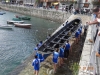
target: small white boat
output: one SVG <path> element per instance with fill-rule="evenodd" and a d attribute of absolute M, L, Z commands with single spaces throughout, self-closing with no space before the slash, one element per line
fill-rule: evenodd
<path fill-rule="evenodd" d="M 11 24 L 18 23 L 24 23 L 24 21 L 16 21 L 11 20 L 7 21 L 7 24 Z"/>
<path fill-rule="evenodd" d="M 6 12 L 4 12 L 0 11 L 0 15 L 6 14 Z"/>
<path fill-rule="evenodd" d="M 0 29 L 12 29 L 13 26 L 7 25 L 1 26 L 0 24 Z"/>
<path fill-rule="evenodd" d="M 33 24 L 24 24 L 18 23 L 14 23 L 15 27 L 27 28 L 31 28 L 31 25 Z"/>
<path fill-rule="evenodd" d="M 2 14 L 6 14 L 6 12 L 0 12 Z"/>

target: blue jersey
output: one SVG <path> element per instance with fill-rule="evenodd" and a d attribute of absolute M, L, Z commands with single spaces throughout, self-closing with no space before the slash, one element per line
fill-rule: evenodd
<path fill-rule="evenodd" d="M 41 54 L 37 52 L 36 54 L 38 57 L 38 59 L 44 59 L 42 55 L 43 54 Z"/>
<path fill-rule="evenodd" d="M 65 48 L 65 50 L 69 50 L 70 48 L 70 44 L 68 43 L 66 43 Z"/>
<path fill-rule="evenodd" d="M 78 30 L 75 34 L 75 37 L 78 38 L 80 34 L 80 32 Z"/>
<path fill-rule="evenodd" d="M 82 33 L 82 29 L 80 28 L 78 29 L 79 33 Z"/>
<path fill-rule="evenodd" d="M 54 52 L 53 55 L 53 62 L 56 63 L 58 62 L 59 53 L 58 52 Z"/>
<path fill-rule="evenodd" d="M 38 50 L 38 47 L 35 47 L 34 50 Z"/>
<path fill-rule="evenodd" d="M 40 43 L 39 42 L 38 47 L 41 47 L 42 45 L 42 43 Z"/>
<path fill-rule="evenodd" d="M 64 57 L 64 48 L 60 48 L 59 57 Z"/>
<path fill-rule="evenodd" d="M 34 66 L 34 70 L 39 70 L 40 64 L 40 59 L 34 59 L 32 63 L 32 66 Z"/>
<path fill-rule="evenodd" d="M 44 61 L 44 58 L 40 59 L 36 58 L 38 59 L 34 59 L 32 63 L 32 66 L 34 66 L 34 70 L 39 70 L 40 66 L 40 62 Z"/>

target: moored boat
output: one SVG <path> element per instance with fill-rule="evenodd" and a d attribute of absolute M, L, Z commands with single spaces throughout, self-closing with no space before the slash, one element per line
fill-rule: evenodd
<path fill-rule="evenodd" d="M 32 18 L 28 17 L 21 17 L 18 19 L 26 20 L 30 20 Z"/>
<path fill-rule="evenodd" d="M 63 24 L 61 29 L 53 33 L 56 33 L 54 34 L 48 39 L 46 39 L 42 45 L 38 50 L 39 53 L 52 53 L 55 49 L 56 48 L 63 47 L 61 46 L 65 45 L 66 41 L 70 39 L 71 37 L 75 35 L 75 33 L 80 26 L 81 28 L 81 19 L 77 19 L 79 18 L 72 20 L 71 22 L 67 22 L 64 24 Z"/>
<path fill-rule="evenodd" d="M 0 29 L 12 29 L 13 26 L 9 25 L 5 25 L 1 26 L 0 24 Z"/>
<path fill-rule="evenodd" d="M 0 15 L 3 15 L 3 13 L 0 13 Z"/>
<path fill-rule="evenodd" d="M 24 21 L 18 21 L 8 20 L 7 23 L 8 24 L 20 23 L 24 23 Z"/>
<path fill-rule="evenodd" d="M 20 21 L 22 20 L 18 18 L 14 18 L 11 20 L 16 21 Z"/>
<path fill-rule="evenodd" d="M 18 23 L 14 23 L 15 27 L 27 28 L 31 28 L 31 25 L 33 24 L 24 24 Z"/>
<path fill-rule="evenodd" d="M 6 14 L 6 12 L 0 11 L 0 15 Z"/>
<path fill-rule="evenodd" d="M 32 18 L 25 16 L 17 16 L 15 17 L 23 20 L 30 20 Z"/>

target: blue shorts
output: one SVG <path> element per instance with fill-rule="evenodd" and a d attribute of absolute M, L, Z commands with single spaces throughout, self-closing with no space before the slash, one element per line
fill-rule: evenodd
<path fill-rule="evenodd" d="M 34 70 L 39 71 L 39 67 L 34 67 Z"/>
<path fill-rule="evenodd" d="M 78 35 L 74 37 L 78 38 L 80 36 Z"/>
<path fill-rule="evenodd" d="M 53 58 L 53 61 L 56 65 L 58 62 L 58 60 L 54 60 Z"/>
<path fill-rule="evenodd" d="M 63 58 L 65 56 L 63 55 L 59 55 L 59 57 Z"/>

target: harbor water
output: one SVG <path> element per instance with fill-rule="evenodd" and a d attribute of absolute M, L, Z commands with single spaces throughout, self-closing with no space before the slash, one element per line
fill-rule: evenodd
<path fill-rule="evenodd" d="M 6 75 L 14 69 L 19 65 L 29 56 L 34 52 L 34 48 L 37 43 L 39 43 L 39 41 L 44 40 L 45 40 L 48 34 L 50 34 L 57 29 L 60 25 L 61 24 L 55 23 L 55 22 L 42 19 L 34 17 L 33 18 L 32 16 L 30 21 L 25 21 L 25 23 L 29 23 L 32 24 L 31 29 L 20 28 L 16 27 L 13 25 L 12 24 L 13 28 L 11 29 L 0 29 L 0 75 Z M 10 20 L 16 16 L 14 15 L 18 15 L 18 13 L 13 13 L 8 11 L 4 11 L 7 13 L 3 15 L 0 15 L 0 25 L 7 25 L 7 20 Z"/>

